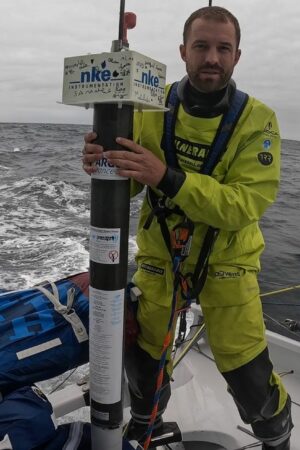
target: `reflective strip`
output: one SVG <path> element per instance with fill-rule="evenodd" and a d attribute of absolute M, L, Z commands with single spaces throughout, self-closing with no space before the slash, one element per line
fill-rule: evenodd
<path fill-rule="evenodd" d="M 16 354 L 18 360 L 21 360 L 50 349 L 59 346 L 63 344 L 59 338 L 54 339 L 46 342 L 18 352 Z"/>
<path fill-rule="evenodd" d="M 144 415 L 138 414 L 132 410 L 131 409 L 131 414 L 133 421 L 139 424 L 144 424 L 142 425 L 148 424 L 149 420 L 150 422 L 151 415 Z M 153 430 L 154 429 L 159 425 L 160 426 L 161 424 L 160 419 L 165 410 L 165 408 L 159 411 L 158 410 L 156 417 L 154 426 Z"/>
<path fill-rule="evenodd" d="M 276 447 L 288 440 L 291 434 L 291 430 L 282 435 L 278 438 L 274 439 L 275 438 L 260 438 L 262 442 L 266 444 L 271 447 Z"/>

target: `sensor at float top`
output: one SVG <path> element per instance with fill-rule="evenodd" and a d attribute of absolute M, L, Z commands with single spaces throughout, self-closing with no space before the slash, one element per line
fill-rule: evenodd
<path fill-rule="evenodd" d="M 166 76 L 166 66 L 158 61 L 131 50 L 123 50 L 123 51 L 71 57 L 65 58 L 64 63 L 63 98 L 63 104 L 83 106 L 88 107 L 96 103 L 126 103 L 133 104 L 136 109 L 165 109 L 165 97 L 164 92 Z"/>

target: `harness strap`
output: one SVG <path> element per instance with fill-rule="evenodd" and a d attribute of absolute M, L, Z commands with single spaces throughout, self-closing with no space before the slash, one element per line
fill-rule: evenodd
<path fill-rule="evenodd" d="M 166 100 L 166 106 L 168 109 L 165 114 L 164 119 L 164 133 L 163 137 L 162 146 L 165 151 L 165 155 L 167 163 L 170 167 L 176 168 L 180 168 L 177 160 L 176 151 L 174 151 L 173 142 L 172 136 L 174 139 L 175 132 L 175 128 L 177 115 L 180 103 L 177 93 L 178 82 L 174 82 L 171 86 L 168 92 Z"/>
<path fill-rule="evenodd" d="M 62 304 L 59 299 L 59 293 L 57 287 L 54 282 L 48 282 L 51 286 L 53 293 L 49 290 L 42 286 L 35 286 L 35 288 L 44 294 L 53 305 L 56 312 L 62 315 L 65 320 L 70 323 L 73 329 L 75 335 L 79 343 L 83 342 L 88 340 L 88 335 L 85 327 L 83 323 L 80 318 L 72 307 L 74 302 L 75 290 L 74 288 L 70 288 L 67 292 L 67 305 Z"/>
<path fill-rule="evenodd" d="M 147 196 L 148 202 L 152 210 L 146 221 L 144 225 L 144 229 L 148 230 L 155 216 L 160 226 L 162 235 L 164 239 L 165 243 L 172 258 L 173 258 L 172 245 L 169 230 L 166 222 L 166 218 L 172 214 L 176 214 L 184 217 L 185 215 L 183 211 L 179 207 L 171 208 L 166 207 L 167 196 L 158 197 L 150 187 L 147 191 Z"/>
<path fill-rule="evenodd" d="M 204 166 L 201 171 L 202 174 L 211 175 L 215 167 L 227 149 L 227 146 L 237 124 L 248 101 L 249 96 L 245 93 L 239 90 L 235 90 L 230 106 L 227 112 L 223 116 L 217 131 L 213 142 L 211 148 L 211 150 L 206 161 L 205 160 Z"/>
<path fill-rule="evenodd" d="M 196 265 L 194 273 L 190 277 L 192 284 L 192 288 L 190 288 L 190 294 L 191 298 L 197 299 L 204 286 L 207 277 L 208 271 L 208 263 L 210 254 L 212 250 L 213 245 L 218 235 L 219 230 L 210 226 L 209 226 L 207 230 L 199 256 Z"/>

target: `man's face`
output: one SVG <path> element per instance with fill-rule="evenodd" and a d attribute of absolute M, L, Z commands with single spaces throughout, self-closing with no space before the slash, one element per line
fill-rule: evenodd
<path fill-rule="evenodd" d="M 239 59 L 241 51 L 237 49 L 236 37 L 234 25 L 230 22 L 225 23 L 209 19 L 199 18 L 193 21 L 189 30 L 186 44 L 180 46 L 181 57 L 186 64 L 186 68 L 191 84 L 197 89 L 202 92 L 208 93 L 222 89 L 228 82 Z"/>

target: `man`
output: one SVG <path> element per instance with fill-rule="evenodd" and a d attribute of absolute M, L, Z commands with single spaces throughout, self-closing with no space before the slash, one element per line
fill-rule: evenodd
<path fill-rule="evenodd" d="M 228 144 L 210 176 L 200 173 L 209 157 L 213 141 L 222 118 L 228 110 L 236 91 L 235 83 L 231 78 L 234 68 L 240 58 L 240 29 L 237 19 L 225 9 L 213 5 L 196 11 L 186 20 L 180 54 L 186 65 L 187 76 L 178 83 L 177 92 L 180 102 L 176 115 L 175 127 L 171 143 L 175 164 L 168 163 L 167 147 L 169 138 L 164 127 L 164 113 L 150 112 L 136 113 L 135 142 L 120 138 L 116 141 L 126 149 L 122 151 L 105 150 L 105 158 L 118 168 L 119 175 L 132 178 L 132 193 L 138 192 L 144 184 L 148 186 L 148 194 L 143 203 L 137 237 L 138 251 L 136 260 L 138 267 L 133 279 L 141 292 L 137 314 L 140 330 L 136 346 L 127 356 L 132 413 L 131 429 L 133 433 L 142 435 L 150 416 L 156 381 L 156 374 L 169 321 L 174 283 L 172 259 L 157 213 L 158 199 L 166 198 L 169 206 L 163 221 L 170 232 L 184 220 L 193 224 L 194 230 L 190 252 L 182 264 L 181 274 L 194 273 L 208 226 L 219 231 L 210 254 L 207 278 L 199 297 L 207 328 L 208 339 L 218 368 L 224 377 L 244 422 L 250 423 L 264 450 L 288 450 L 291 430 L 290 400 L 269 359 L 257 277 L 260 267 L 259 258 L 265 244 L 257 223 L 266 209 L 275 199 L 279 183 L 280 139 L 275 113 L 256 99 L 249 97 Z M 104 150 L 101 146 L 92 144 L 95 134 L 86 135 L 83 160 L 84 168 L 88 174 L 95 170 L 91 163 L 102 158 Z M 170 395 L 168 370 L 165 370 L 164 383 L 155 426 L 162 427 L 161 417 Z"/>

